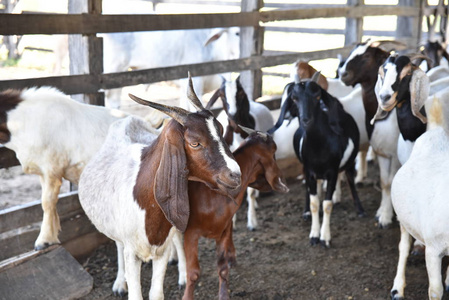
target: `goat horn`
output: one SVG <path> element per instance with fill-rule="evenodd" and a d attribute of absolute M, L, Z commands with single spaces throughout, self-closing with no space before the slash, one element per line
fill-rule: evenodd
<path fill-rule="evenodd" d="M 294 78 L 294 82 L 297 83 L 299 83 L 301 80 L 298 74 L 295 74 Z"/>
<path fill-rule="evenodd" d="M 369 46 L 379 48 L 387 52 L 389 52 L 393 50 L 399 50 L 397 51 L 404 50 L 407 48 L 407 45 L 401 42 L 393 40 L 381 40 L 379 41 L 373 41 L 369 43 Z"/>
<path fill-rule="evenodd" d="M 264 140 L 266 140 L 268 136 L 268 134 L 261 132 L 255 130 L 241 125 L 238 125 L 240 129 L 241 129 L 246 133 L 249 135 L 255 132 L 264 138 Z"/>
<path fill-rule="evenodd" d="M 188 72 L 188 80 L 189 82 L 187 90 L 187 96 L 193 106 L 199 111 L 206 110 L 197 96 L 195 92 L 193 87 L 193 83 L 190 72 Z"/>
<path fill-rule="evenodd" d="M 186 121 L 187 116 L 190 114 L 188 111 L 183 109 L 179 107 L 174 107 L 165 105 L 158 103 L 153 102 L 146 100 L 143 99 L 129 93 L 129 97 L 136 102 L 142 105 L 144 105 L 149 106 L 162 112 L 168 115 L 174 119 L 182 125 L 184 125 Z"/>
<path fill-rule="evenodd" d="M 418 59 L 422 59 L 427 61 L 428 65 L 432 65 L 433 63 L 431 59 L 425 55 L 424 55 L 420 53 L 412 53 L 405 55 L 412 61 Z"/>
<path fill-rule="evenodd" d="M 318 83 L 318 80 L 321 74 L 321 73 L 322 72 L 318 71 L 314 73 L 311 79 L 312 82 L 314 82 Z"/>

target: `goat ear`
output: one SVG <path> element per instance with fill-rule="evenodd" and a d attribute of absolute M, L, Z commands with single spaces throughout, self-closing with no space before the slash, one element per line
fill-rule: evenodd
<path fill-rule="evenodd" d="M 418 68 L 415 68 L 413 72 L 412 78 L 410 82 L 410 91 L 412 112 L 414 116 L 421 120 L 422 123 L 427 123 L 427 118 L 423 115 L 422 115 L 420 111 L 428 97 L 429 93 L 429 79 L 425 72 Z"/>
<path fill-rule="evenodd" d="M 160 163 L 156 173 L 154 187 L 154 195 L 156 200 L 168 221 L 183 233 L 185 231 L 188 223 L 189 215 L 188 180 L 188 171 L 186 168 L 186 157 L 183 143 L 183 139 L 174 139 L 175 145 L 167 139 L 164 143 Z"/>
<path fill-rule="evenodd" d="M 204 47 L 208 46 L 211 43 L 219 39 L 224 32 L 227 31 L 224 29 L 222 29 L 218 31 L 214 31 L 211 35 L 207 40 L 204 45 Z"/>

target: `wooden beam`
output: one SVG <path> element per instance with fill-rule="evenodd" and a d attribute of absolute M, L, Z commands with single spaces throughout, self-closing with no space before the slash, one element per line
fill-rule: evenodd
<path fill-rule="evenodd" d="M 188 70 L 194 76 L 201 76 L 231 72 L 238 72 L 246 70 L 252 70 L 284 64 L 290 64 L 299 59 L 308 60 L 316 60 L 333 57 L 337 57 L 337 54 L 347 55 L 352 48 L 350 47 L 308 52 L 297 53 L 295 52 L 276 52 L 280 55 L 270 56 L 263 55 L 233 60 L 211 62 L 187 65 L 183 65 L 153 69 L 148 69 L 125 72 L 96 75 L 87 74 L 82 75 L 51 77 L 36 78 L 13 80 L 6 80 L 0 81 L 0 90 L 4 90 L 10 88 L 21 89 L 27 87 L 49 85 L 56 87 L 60 89 L 67 94 L 93 93 L 100 89 L 109 89 L 146 83 L 151 83 L 178 79 L 186 77 Z"/>
<path fill-rule="evenodd" d="M 345 46 L 350 45 L 361 42 L 362 37 L 363 33 L 363 17 L 358 17 L 360 18 L 346 18 L 345 37 Z M 364 5 L 364 0 L 347 0 L 347 5 L 352 7 L 353 8 L 359 7 Z"/>
<path fill-rule="evenodd" d="M 107 15 L 73 14 L 66 15 L 54 14 L 0 14 L 0 35 L 27 34 L 88 34 L 118 32 L 166 30 L 189 29 L 242 26 L 257 26 L 259 21 L 258 13 L 247 12 L 249 13 L 195 14 L 159 15 Z"/>
<path fill-rule="evenodd" d="M 25 204 L 16 206 L 2 210 L 0 210 L 0 234 L 18 228 L 23 227 L 36 222 L 40 222 L 42 219 L 42 215 L 41 200 L 36 200 Z M 71 192 L 64 194 L 60 194 L 57 206 L 58 214 L 62 216 L 82 211 L 81 205 L 80 205 L 77 192 Z"/>
<path fill-rule="evenodd" d="M 264 11 L 260 13 L 260 21 L 265 23 L 266 22 L 291 20 L 319 18 L 333 18 L 337 17 L 358 18 L 368 16 L 376 16 L 391 15 L 415 17 L 419 15 L 419 9 L 411 7 L 383 6 L 374 6 L 351 7 L 343 6 L 344 7 L 322 8 L 299 9 L 293 10 L 282 10 Z"/>

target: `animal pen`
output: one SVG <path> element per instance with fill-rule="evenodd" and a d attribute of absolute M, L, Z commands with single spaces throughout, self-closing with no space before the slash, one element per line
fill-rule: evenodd
<path fill-rule="evenodd" d="M 104 105 L 104 90 L 140 84 L 145 84 L 185 78 L 188 71 L 194 76 L 199 76 L 229 72 L 243 72 L 242 80 L 250 98 L 256 99 L 262 96 L 262 79 L 264 75 L 263 68 L 292 63 L 299 59 L 310 61 L 337 57 L 338 53 L 344 57 L 348 55 L 354 44 L 361 41 L 363 36 L 388 36 L 407 44 L 410 49 L 417 49 L 422 37 L 422 17 L 433 13 L 434 6 L 425 6 L 423 0 L 399 0 L 399 4 L 386 6 L 366 5 L 364 0 L 348 0 L 346 5 L 297 5 L 269 1 L 243 0 L 239 2 L 220 1 L 220 4 L 235 5 L 240 6 L 242 12 L 232 13 L 161 15 L 154 14 L 142 15 L 102 15 L 102 0 L 69 0 L 69 15 L 28 13 L 20 14 L 0 14 L 0 34 L 5 36 L 14 35 L 43 34 L 55 35 L 60 34 L 69 34 L 70 64 L 71 73 L 75 75 L 0 81 L 0 90 L 49 85 L 53 86 L 70 95 L 84 95 L 84 101 L 91 104 Z M 234 60 L 220 61 L 107 74 L 103 74 L 103 49 L 102 38 L 95 36 L 100 33 L 211 28 L 241 26 L 241 58 Z M 32 250 L 34 242 L 38 234 L 42 214 L 40 200 L 0 211 L 0 261 L 7 260 Z M 75 257 L 84 257 L 107 239 L 99 234 L 84 214 L 78 201 L 77 192 L 73 191 L 67 194 L 61 194 L 58 206 L 62 230 L 59 236 L 62 245 Z M 286 52 L 264 51 L 264 34 L 268 31 L 278 31 L 345 35 L 345 47 L 309 52 Z M 273 22 L 293 20 L 346 17 L 346 26 L 344 30 L 333 29 L 289 28 L 272 26 Z M 367 31 L 363 29 L 363 16 L 397 16 L 397 29 L 393 31 Z M 0 168 L 7 168 L 20 165 L 13 152 L 0 146 Z M 280 100 L 278 96 L 261 102 L 273 110 L 279 108 Z M 214 1 L 181 1 L 211 5 Z M 153 4 L 164 2 L 177 2 L 172 0 L 153 1 Z"/>

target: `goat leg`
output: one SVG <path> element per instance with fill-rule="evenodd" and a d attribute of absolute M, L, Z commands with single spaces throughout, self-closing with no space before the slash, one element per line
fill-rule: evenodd
<path fill-rule="evenodd" d="M 355 166 L 351 166 L 347 168 L 345 172 L 347 180 L 348 183 L 350 188 L 354 204 L 355 207 L 359 217 L 365 217 L 366 215 L 361 203 L 357 192 L 354 178 L 355 176 Z"/>
<path fill-rule="evenodd" d="M 230 224 L 225 230 L 222 235 L 221 238 L 216 241 L 217 261 L 217 268 L 219 279 L 219 300 L 226 300 L 230 299 L 228 290 L 229 284 L 229 270 L 231 266 L 235 264 L 235 248 L 233 244 L 232 237 L 232 224 Z"/>
<path fill-rule="evenodd" d="M 198 243 L 199 237 L 187 230 L 184 235 L 184 248 L 186 260 L 186 272 L 187 276 L 186 281 L 186 286 L 182 300 L 194 300 L 194 290 L 197 282 L 200 276 L 200 267 L 198 259 Z"/>

